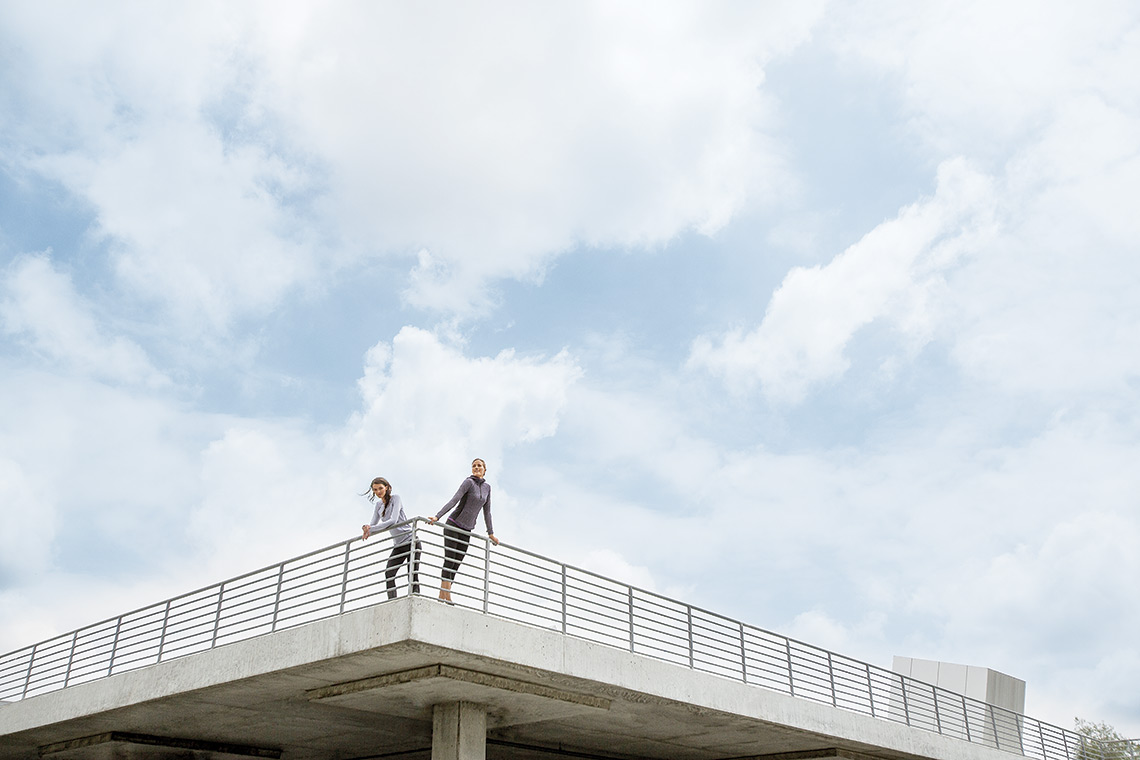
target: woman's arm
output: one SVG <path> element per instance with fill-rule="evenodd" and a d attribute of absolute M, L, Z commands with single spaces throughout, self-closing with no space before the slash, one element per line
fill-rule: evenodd
<path fill-rule="evenodd" d="M 490 489 L 488 489 L 488 495 L 483 507 L 483 515 L 489 538 L 497 545 L 499 540 L 495 539 L 491 515 L 491 498 Z"/>
<path fill-rule="evenodd" d="M 370 524 L 362 525 L 363 539 L 366 540 L 370 537 L 373 526 L 379 521 L 383 507 L 383 503 L 381 500 L 377 500 L 372 518 Z"/>
<path fill-rule="evenodd" d="M 467 492 L 471 485 L 471 480 L 465 479 L 461 484 L 455 494 L 444 506 L 431 521 L 433 523 L 444 516 L 456 506 Z"/>

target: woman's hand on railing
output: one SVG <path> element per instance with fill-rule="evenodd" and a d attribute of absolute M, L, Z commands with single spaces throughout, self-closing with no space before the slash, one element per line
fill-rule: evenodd
<path fill-rule="evenodd" d="M 363 540 L 367 540 L 370 536 L 370 525 L 362 525 Z"/>
<path fill-rule="evenodd" d="M 434 525 L 437 521 L 439 518 L 435 516 L 432 516 L 427 519 L 428 524 L 430 525 Z"/>
<path fill-rule="evenodd" d="M 492 541 L 493 544 L 497 546 L 500 542 L 499 541 L 494 535 L 495 534 L 488 534 L 488 538 Z"/>

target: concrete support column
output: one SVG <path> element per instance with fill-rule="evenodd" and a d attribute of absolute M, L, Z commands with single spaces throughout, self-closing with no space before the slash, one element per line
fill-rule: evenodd
<path fill-rule="evenodd" d="M 487 725 L 486 708 L 482 705 L 465 702 L 454 702 L 434 705 L 433 712 L 432 760 L 486 760 L 486 729 Z"/>

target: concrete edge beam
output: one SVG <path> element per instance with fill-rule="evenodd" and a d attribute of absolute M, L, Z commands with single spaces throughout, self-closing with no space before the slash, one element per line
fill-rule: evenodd
<path fill-rule="evenodd" d="M 55 754 L 108 744 L 127 745 L 136 745 L 156 748 L 188 750 L 246 757 L 271 758 L 275 760 L 281 757 L 283 751 L 273 748 L 257 747 L 214 742 L 203 740 L 156 736 L 114 731 L 53 743 L 39 747 L 39 756 L 45 757 Z"/>
<path fill-rule="evenodd" d="M 552 687 L 442 664 L 437 664 L 403 671 L 371 677 L 309 690 L 306 694 L 310 700 L 318 701 L 332 697 L 372 690 L 434 678 L 445 678 L 521 694 L 525 694 L 568 703 L 608 710 L 613 702 L 607 698 L 573 692 Z"/>
<path fill-rule="evenodd" d="M 754 755 L 732 758 L 730 760 L 825 760 L 829 758 L 837 758 L 841 760 L 882 760 L 879 756 L 833 747 L 815 750 Z"/>

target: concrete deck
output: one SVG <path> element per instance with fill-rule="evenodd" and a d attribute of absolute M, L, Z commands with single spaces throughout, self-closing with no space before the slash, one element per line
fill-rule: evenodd
<path fill-rule="evenodd" d="M 811 702 L 583 640 L 418 597 L 405 598 L 0 706 L 0 760 L 44 757 L 65 760 L 156 757 L 185 758 L 276 757 L 286 758 L 399 758 L 421 760 L 431 757 L 434 704 L 472 703 L 487 706 L 486 757 L 520 760 L 561 757 L 707 759 L 769 757 L 773 760 L 871 756 L 888 760 L 1010 760 L 1010 753 Z"/>

